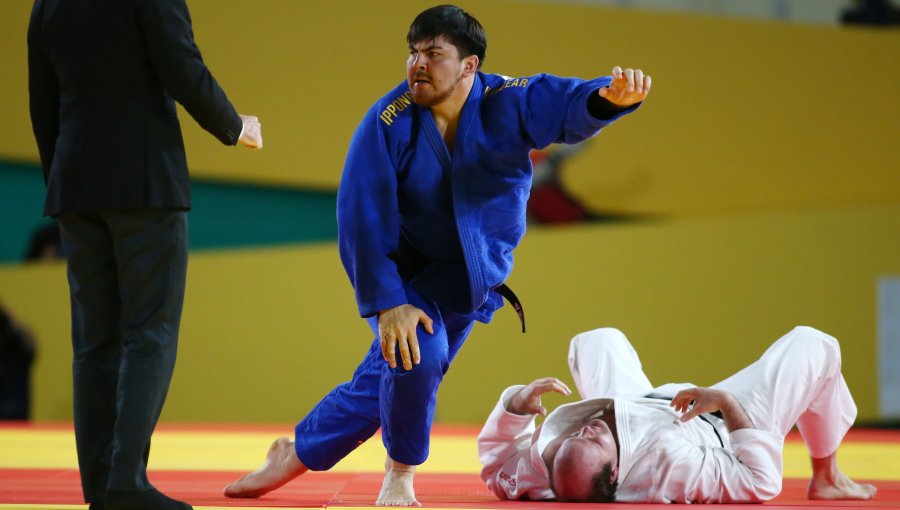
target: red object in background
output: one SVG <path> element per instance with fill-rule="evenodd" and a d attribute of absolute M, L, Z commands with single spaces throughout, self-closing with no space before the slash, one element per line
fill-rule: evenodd
<path fill-rule="evenodd" d="M 549 184 L 532 190 L 528 205 L 528 213 L 533 220 L 539 223 L 552 224 L 572 223 L 584 221 L 588 218 L 588 212 L 578 203 L 555 184 Z"/>
<path fill-rule="evenodd" d="M 530 154 L 530 158 L 535 168 L 535 180 L 527 206 L 527 211 L 530 221 L 542 224 L 559 224 L 574 223 L 588 220 L 590 215 L 587 209 L 561 187 L 558 173 L 563 163 L 570 155 L 557 153 L 555 158 L 552 152 L 533 150 Z"/>

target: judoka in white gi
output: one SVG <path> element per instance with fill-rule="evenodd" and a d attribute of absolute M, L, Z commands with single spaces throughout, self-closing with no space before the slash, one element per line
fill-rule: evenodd
<path fill-rule="evenodd" d="M 776 341 L 756 362 L 708 389 L 686 384 L 668 384 L 654 388 L 643 371 L 637 353 L 620 330 L 604 328 L 577 335 L 571 341 L 568 360 L 581 401 L 562 405 L 548 415 L 539 398 L 544 392 L 572 393 L 560 380 L 550 377 L 506 389 L 478 437 L 479 458 L 483 466 L 481 476 L 491 490 L 502 499 L 684 503 L 762 502 L 778 496 L 782 487 L 782 450 L 785 437 L 796 423 L 810 454 L 813 474 L 808 490 L 809 499 L 871 499 L 877 488 L 850 480 L 836 466 L 836 451 L 856 416 L 856 408 L 841 372 L 841 355 L 838 340 L 815 329 L 800 326 Z M 536 414 L 547 415 L 541 427 L 535 427 Z"/>

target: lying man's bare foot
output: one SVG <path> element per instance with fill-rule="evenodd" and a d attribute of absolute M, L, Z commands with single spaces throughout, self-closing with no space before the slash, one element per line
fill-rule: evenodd
<path fill-rule="evenodd" d="M 855 482 L 842 473 L 838 472 L 837 476 L 832 480 L 812 478 L 808 487 L 808 498 L 812 500 L 865 500 L 872 499 L 878 490 L 874 485 L 868 484 L 862 484 Z"/>
<path fill-rule="evenodd" d="M 226 497 L 239 498 L 256 498 L 280 487 L 289 481 L 306 472 L 308 468 L 301 463 L 294 449 L 294 442 L 286 437 L 281 437 L 272 444 L 268 452 L 263 466 L 226 486 L 224 493 Z"/>
<path fill-rule="evenodd" d="M 421 504 L 416 500 L 413 483 L 416 467 L 399 463 L 387 458 L 385 465 L 385 476 L 382 487 L 375 504 L 379 506 L 421 507 Z"/>
<path fill-rule="evenodd" d="M 838 469 L 836 461 L 836 453 L 827 457 L 818 459 L 811 458 L 813 475 L 808 487 L 808 498 L 812 500 L 867 500 L 873 498 L 878 489 L 874 485 L 857 483 L 850 479 Z"/>

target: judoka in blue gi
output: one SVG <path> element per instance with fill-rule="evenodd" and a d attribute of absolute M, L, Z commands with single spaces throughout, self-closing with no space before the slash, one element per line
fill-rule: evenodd
<path fill-rule="evenodd" d="M 589 138 L 618 117 L 634 110 L 649 92 L 651 80 L 639 70 L 613 68 L 613 75 L 589 80 L 542 75 L 514 78 L 480 72 L 486 49 L 485 31 L 476 19 L 458 7 L 444 5 L 425 10 L 413 21 L 408 34 L 407 79 L 377 101 L 367 112 L 351 141 L 338 196 L 339 251 L 355 291 L 360 315 L 367 319 L 376 339 L 350 381 L 335 388 L 296 426 L 295 442 L 283 437 L 272 444 L 264 466 L 226 487 L 226 496 L 254 498 L 276 488 L 309 469 L 326 471 L 380 428 L 387 453 L 385 481 L 375 504 L 387 506 L 418 506 L 413 489 L 414 468 L 426 460 L 438 386 L 476 321 L 487 323 L 504 302 L 500 292 L 517 301 L 503 284 L 513 268 L 512 252 L 524 234 L 526 205 L 531 183 L 530 151 L 554 143 L 577 143 Z"/>

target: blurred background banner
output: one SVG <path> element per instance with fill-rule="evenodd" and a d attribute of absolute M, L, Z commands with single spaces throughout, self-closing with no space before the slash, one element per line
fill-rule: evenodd
<path fill-rule="evenodd" d="M 493 325 L 477 327 L 441 388 L 438 421 L 476 424 L 487 415 L 502 387 L 549 374 L 569 379 L 565 361 L 567 341 L 576 333 L 603 326 L 620 327 L 636 345 L 652 381 L 692 379 L 696 384 L 711 384 L 760 355 L 767 345 L 797 324 L 815 326 L 841 340 L 845 374 L 859 407 L 861 421 L 874 422 L 897 418 L 883 407 L 884 375 L 896 372 L 898 352 L 879 343 L 879 319 L 897 316 L 889 284 L 900 272 L 900 32 L 896 28 L 840 24 L 840 18 L 866 2 L 803 2 L 499 1 L 460 2 L 484 24 L 489 38 L 484 71 L 520 77 L 542 72 L 587 77 L 608 74 L 614 65 L 639 67 L 653 76 L 653 91 L 637 115 L 626 117 L 559 165 L 553 180 L 566 204 L 580 206 L 579 224 L 551 228 L 534 222 L 518 251 L 511 283 L 528 310 L 529 334 L 518 334 L 513 311 L 500 310 Z M 367 325 L 356 317 L 353 293 L 339 262 L 335 241 L 334 198 L 350 137 L 369 105 L 404 78 L 405 34 L 414 15 L 435 2 L 399 1 L 190 0 L 195 35 L 206 62 L 239 111 L 257 112 L 265 129 L 266 149 L 254 154 L 223 147 L 191 121 L 182 122 L 196 197 L 190 217 L 192 248 L 178 364 L 163 421 L 291 422 L 305 414 L 328 389 L 349 377 L 371 341 Z M 61 262 L 21 264 L 33 231 L 49 222 L 40 218 L 44 190 L 29 118 L 25 36 L 32 1 L 5 0 L 0 25 L 0 103 L 5 119 L 0 125 L 0 303 L 34 338 L 38 348 L 32 371 L 31 418 L 46 420 L 71 420 L 71 353 L 65 267 Z"/>
<path fill-rule="evenodd" d="M 560 3 L 485 1 L 462 5 L 480 18 L 489 35 L 484 71 L 518 77 L 543 72 L 567 76 L 607 75 L 614 65 L 641 67 L 654 77 L 654 92 L 640 114 L 608 131 L 572 163 L 568 186 L 594 209 L 632 213 L 697 215 L 900 202 L 897 136 L 900 126 L 900 104 L 898 100 L 900 31 L 849 28 Z M 342 2 L 339 9 L 327 0 L 266 0 L 250 3 L 201 0 L 190 2 L 195 34 L 209 66 L 239 109 L 259 111 L 266 120 L 267 148 L 258 154 L 227 151 L 193 122 L 183 122 L 190 166 L 195 177 L 332 189 L 338 184 L 349 137 L 372 102 L 404 79 L 405 35 L 413 16 L 434 2 L 399 0 Z M 5 1 L 0 50 L 5 79 L 0 82 L 0 104 L 7 120 L 0 127 L 0 158 L 35 162 L 37 155 L 28 117 L 25 34 L 31 2 L 27 0 Z M 223 36 L 238 29 L 240 36 Z"/>

